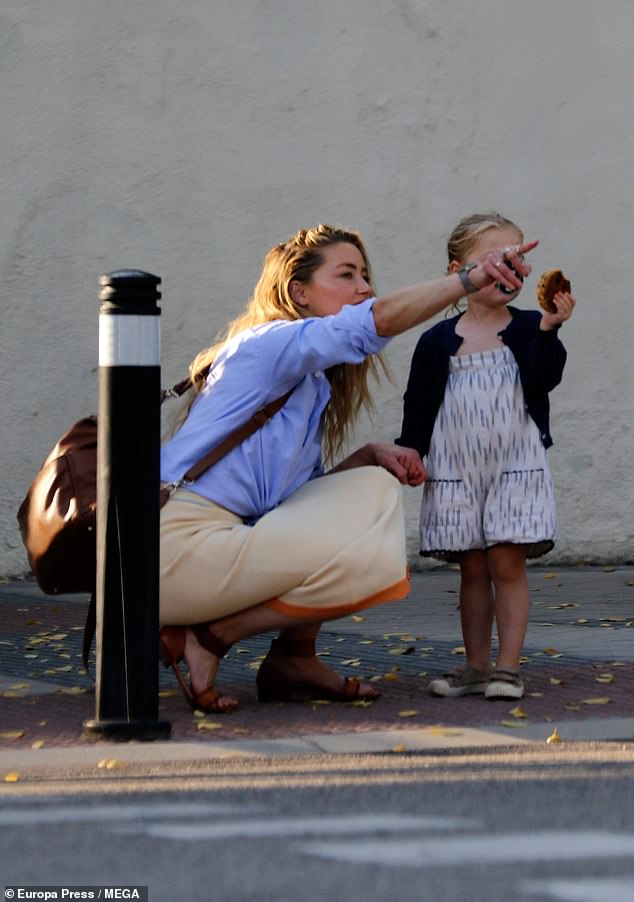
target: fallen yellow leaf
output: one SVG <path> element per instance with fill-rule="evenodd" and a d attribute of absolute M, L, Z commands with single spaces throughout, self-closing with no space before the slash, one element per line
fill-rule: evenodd
<path fill-rule="evenodd" d="M 551 743 L 561 743 L 562 741 L 561 737 L 556 728 L 553 728 L 553 732 L 547 737 L 546 742 L 550 744 Z"/>
<path fill-rule="evenodd" d="M 548 655 L 552 657 L 561 657 L 562 653 L 558 652 L 556 649 L 549 647 L 543 649 L 543 652 Z"/>
<path fill-rule="evenodd" d="M 420 712 L 416 709 L 406 709 L 398 712 L 399 717 L 407 718 L 417 716 Z"/>
<path fill-rule="evenodd" d="M 428 727 L 427 726 L 426 731 L 434 735 L 438 735 L 450 737 L 451 736 L 461 736 L 462 732 L 459 730 L 445 727 L 441 725 L 434 726 Z"/>
<path fill-rule="evenodd" d="M 392 751 L 396 753 L 402 753 L 406 751 L 406 746 L 401 744 L 396 746 L 392 748 Z"/>
<path fill-rule="evenodd" d="M 4 775 L 4 782 L 10 782 L 8 783 L 17 782 L 20 780 L 20 774 L 16 772 L 9 772 Z"/>
<path fill-rule="evenodd" d="M 516 706 L 507 713 L 516 718 L 520 718 L 521 719 L 529 717 L 521 706 Z"/>
<path fill-rule="evenodd" d="M 222 724 L 215 722 L 202 720 L 197 723 L 197 729 L 202 730 L 216 730 L 222 728 Z"/>
<path fill-rule="evenodd" d="M 105 759 L 101 759 L 96 766 L 101 769 L 123 769 L 127 766 L 126 763 L 120 760 L 112 758 Z"/>
<path fill-rule="evenodd" d="M 72 687 L 62 687 L 59 691 L 64 694 L 75 695 L 83 694 L 87 692 L 87 688 L 78 686 L 74 686 Z"/>
<path fill-rule="evenodd" d="M 0 738 L 9 739 L 15 739 L 20 738 L 25 735 L 25 730 L 7 730 L 0 732 Z"/>
<path fill-rule="evenodd" d="M 464 646 L 460 646 L 456 647 L 451 650 L 451 654 L 458 655 L 465 655 L 466 651 Z"/>
<path fill-rule="evenodd" d="M 550 678 L 549 679 L 549 684 L 554 685 L 563 685 L 564 681 L 563 680 L 552 677 Z"/>
<path fill-rule="evenodd" d="M 614 682 L 615 678 L 613 674 L 609 673 L 603 673 L 596 677 L 595 681 L 599 683 L 610 684 Z"/>
<path fill-rule="evenodd" d="M 158 693 L 159 697 L 164 698 L 175 696 L 178 694 L 177 690 L 169 689 L 171 690 L 163 690 Z"/>
<path fill-rule="evenodd" d="M 366 618 L 362 616 L 358 615 L 352 615 L 350 619 L 354 622 L 364 622 Z"/>
<path fill-rule="evenodd" d="M 37 740 L 31 744 L 31 748 L 36 749 L 41 749 L 45 744 L 44 740 Z"/>
<path fill-rule="evenodd" d="M 390 673 L 385 674 L 383 678 L 384 679 L 388 681 L 396 681 L 400 679 L 399 675 L 393 672 L 388 672 Z"/>
<path fill-rule="evenodd" d="M 507 721 L 509 720 L 503 720 L 500 725 L 511 728 L 522 728 L 527 726 L 527 724 L 519 720 Z"/>
<path fill-rule="evenodd" d="M 582 700 L 582 704 L 591 705 L 605 705 L 611 702 L 609 697 L 592 697 L 594 698 L 589 698 Z"/>

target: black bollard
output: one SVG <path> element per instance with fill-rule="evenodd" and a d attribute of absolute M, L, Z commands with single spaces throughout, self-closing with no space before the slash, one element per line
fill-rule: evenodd
<path fill-rule="evenodd" d="M 158 306 L 160 277 L 133 270 L 114 272 L 100 277 L 98 451 L 97 455 L 96 718 L 83 723 L 87 733 L 118 741 L 134 739 L 148 740 L 168 737 L 171 723 L 158 720 L 159 484 L 160 480 L 160 310 Z"/>

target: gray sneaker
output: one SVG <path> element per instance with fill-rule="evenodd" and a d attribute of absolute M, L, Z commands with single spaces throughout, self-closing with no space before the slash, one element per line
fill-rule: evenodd
<path fill-rule="evenodd" d="M 518 672 L 500 669 L 496 669 L 491 676 L 490 680 L 485 690 L 485 698 L 492 700 L 497 699 L 519 699 L 523 697 L 525 689 L 524 684 L 521 679 Z"/>
<path fill-rule="evenodd" d="M 440 678 L 434 679 L 429 685 L 429 690 L 432 695 L 447 697 L 456 697 L 471 694 L 483 694 L 489 684 L 491 672 L 479 670 L 467 664 L 446 673 Z"/>

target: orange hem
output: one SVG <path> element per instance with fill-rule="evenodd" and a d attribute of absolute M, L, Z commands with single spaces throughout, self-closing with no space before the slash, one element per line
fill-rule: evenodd
<path fill-rule="evenodd" d="M 299 619 L 310 619 L 314 620 L 327 619 L 333 619 L 384 602 L 400 600 L 410 593 L 409 573 L 404 579 L 381 591 L 358 602 L 322 608 L 314 608 L 304 607 L 288 604 L 277 597 L 264 602 L 267 606 L 280 613 Z"/>

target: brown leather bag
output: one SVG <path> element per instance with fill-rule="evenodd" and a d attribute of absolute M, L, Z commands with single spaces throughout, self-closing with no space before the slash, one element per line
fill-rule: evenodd
<path fill-rule="evenodd" d="M 48 455 L 34 479 L 17 513 L 17 518 L 31 568 L 41 590 L 47 594 L 94 592 L 96 575 L 97 421 L 96 416 L 89 416 L 77 422 L 62 436 Z M 229 451 L 267 422 L 283 405 L 292 392 L 288 393 L 262 408 L 187 471 L 182 480 L 175 484 L 161 485 L 160 501 L 161 507 L 178 485 L 191 483 Z M 182 395 L 192 383 L 185 379 L 163 394 L 161 399 Z"/>
<path fill-rule="evenodd" d="M 96 536 L 97 417 L 90 416 L 76 422 L 59 440 L 45 459 L 17 513 L 17 518 L 32 570 L 39 586 L 47 594 L 90 592 L 94 589 L 96 564 Z"/>

